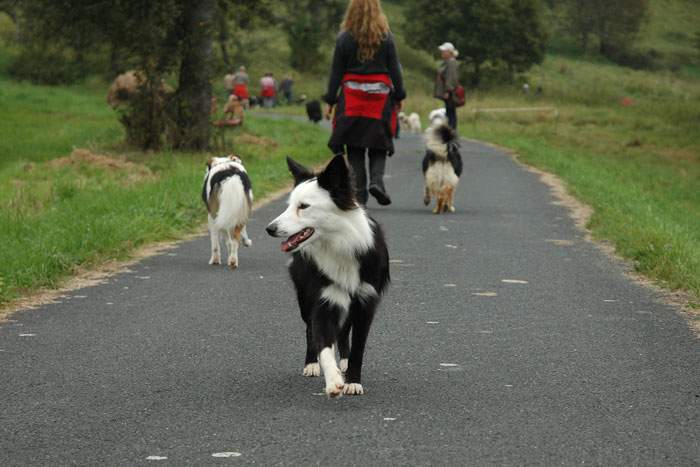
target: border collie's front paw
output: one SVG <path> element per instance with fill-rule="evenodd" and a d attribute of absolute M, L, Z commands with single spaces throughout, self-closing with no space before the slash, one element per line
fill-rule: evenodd
<path fill-rule="evenodd" d="M 304 377 L 317 377 L 321 375 L 320 365 L 317 361 L 313 363 L 309 363 L 304 366 L 303 371 L 302 373 Z"/>
<path fill-rule="evenodd" d="M 238 268 L 238 262 L 237 258 L 229 258 L 228 261 L 228 267 L 233 270 Z"/>
<path fill-rule="evenodd" d="M 209 265 L 219 265 L 221 264 L 221 260 L 219 256 L 217 255 L 218 256 L 213 256 L 210 258 Z"/>
<path fill-rule="evenodd" d="M 343 378 L 339 370 L 336 367 L 335 373 L 326 378 L 326 384 L 325 391 L 327 396 L 331 398 L 339 397 L 343 394 L 344 386 L 345 386 Z"/>
<path fill-rule="evenodd" d="M 343 393 L 347 395 L 363 395 L 364 391 L 362 385 L 358 383 L 349 383 L 344 386 Z"/>
<path fill-rule="evenodd" d="M 249 247 L 253 245 L 251 244 L 253 243 L 251 239 L 245 239 L 243 240 L 243 244 L 245 247 Z"/>

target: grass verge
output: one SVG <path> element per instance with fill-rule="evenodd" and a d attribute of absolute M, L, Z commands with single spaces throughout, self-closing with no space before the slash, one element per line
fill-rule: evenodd
<path fill-rule="evenodd" d="M 33 86 L 5 81 L 2 90 L 2 113 L 13 118 L 0 118 L 2 152 L 8 154 L 0 166 L 0 270 L 0 305 L 43 287 L 53 287 L 76 270 L 98 265 L 108 260 L 125 259 L 135 249 L 147 243 L 178 238 L 199 228 L 207 217 L 199 197 L 205 162 L 209 154 L 164 151 L 159 153 L 128 152 L 119 147 L 121 132 L 111 111 L 105 107 L 102 96 L 85 87 L 78 89 L 59 89 Z M 282 187 L 290 180 L 283 157 L 289 155 L 314 166 L 328 157 L 325 131 L 302 122 L 250 117 L 243 129 L 232 131 L 232 147 L 225 150 L 241 154 L 252 179 L 255 194 L 258 199 Z M 84 150 L 72 150 L 77 145 L 88 148 Z"/>

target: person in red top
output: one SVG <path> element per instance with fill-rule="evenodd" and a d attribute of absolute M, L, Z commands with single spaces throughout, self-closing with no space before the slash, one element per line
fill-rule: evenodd
<path fill-rule="evenodd" d="M 233 86 L 232 93 L 236 95 L 246 109 L 248 108 L 249 104 L 249 93 L 248 89 L 249 77 L 246 71 L 245 66 L 240 66 L 237 72 L 233 76 Z"/>
<path fill-rule="evenodd" d="M 260 79 L 261 90 L 261 94 L 263 102 L 263 106 L 266 108 L 270 108 L 274 106 L 275 102 L 276 92 L 276 82 L 274 78 L 272 73 L 267 73 Z"/>
<path fill-rule="evenodd" d="M 324 100 L 329 104 L 328 113 L 335 107 L 332 134 L 328 146 L 337 154 L 346 154 L 354 174 L 355 191 L 358 201 L 364 205 L 368 199 L 368 190 L 382 206 L 392 203 L 383 183 L 386 157 L 394 153 L 393 136 L 396 126 L 396 114 L 406 96 L 396 49 L 387 20 L 378 0 L 350 0 L 336 43 L 327 91 Z M 369 191 L 367 185 L 365 153 L 369 157 L 370 176 Z"/>

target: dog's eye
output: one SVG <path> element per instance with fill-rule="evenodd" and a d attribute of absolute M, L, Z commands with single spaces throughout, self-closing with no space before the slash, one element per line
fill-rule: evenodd
<path fill-rule="evenodd" d="M 298 207 L 298 209 L 303 210 L 308 208 L 309 206 L 308 204 L 304 203 L 300 203 Z"/>

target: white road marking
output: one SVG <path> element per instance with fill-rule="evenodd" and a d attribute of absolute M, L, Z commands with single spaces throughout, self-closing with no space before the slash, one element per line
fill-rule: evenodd
<path fill-rule="evenodd" d="M 439 324 L 439 321 L 426 321 L 426 324 Z"/>
<path fill-rule="evenodd" d="M 521 284 L 528 284 L 528 281 L 516 279 L 503 279 L 500 281 L 504 283 Z"/>
<path fill-rule="evenodd" d="M 213 452 L 212 457 L 220 458 L 239 457 L 242 455 L 240 452 L 220 452 L 218 453 L 214 453 Z"/>
<path fill-rule="evenodd" d="M 136 278 L 144 280 L 150 279 L 150 276 L 135 276 Z"/>
<path fill-rule="evenodd" d="M 325 392 L 321 392 L 317 393 L 312 393 L 312 395 L 317 396 L 325 396 Z"/>
<path fill-rule="evenodd" d="M 130 288 L 128 286 L 124 286 L 123 288 L 124 290 L 128 290 Z"/>
<path fill-rule="evenodd" d="M 457 247 L 459 246 L 448 244 L 444 245 L 448 248 L 455 249 L 459 248 Z"/>
<path fill-rule="evenodd" d="M 384 417 L 383 420 L 386 421 L 393 421 L 397 419 L 394 417 Z"/>
<path fill-rule="evenodd" d="M 505 387 L 510 388 L 511 388 L 514 386 L 510 384 L 506 384 Z"/>
<path fill-rule="evenodd" d="M 22 337 L 33 337 L 37 335 L 34 333 L 22 333 L 17 336 Z"/>
<path fill-rule="evenodd" d="M 87 298 L 87 295 L 74 295 L 73 298 L 78 298 L 82 299 L 83 298 Z"/>
<path fill-rule="evenodd" d="M 452 363 L 440 363 L 440 366 L 445 367 L 456 367 L 460 365 L 453 363 Z"/>
<path fill-rule="evenodd" d="M 617 302 L 617 300 L 611 299 L 605 299 L 602 301 L 610 303 L 611 302 Z"/>
<path fill-rule="evenodd" d="M 448 283 L 449 284 L 444 284 L 444 287 L 456 287 L 456 284 Z"/>
<path fill-rule="evenodd" d="M 114 303 L 112 302 L 106 302 L 106 305 L 114 305 Z"/>
<path fill-rule="evenodd" d="M 493 334 L 493 331 L 491 330 L 481 330 L 479 331 L 478 332 L 478 333 L 487 334 Z"/>
<path fill-rule="evenodd" d="M 166 460 L 167 458 L 166 456 L 162 456 L 152 455 L 147 457 L 146 456 L 146 460 Z"/>
<path fill-rule="evenodd" d="M 449 231 L 449 229 L 445 226 L 439 226 L 439 230 L 442 231 Z"/>
<path fill-rule="evenodd" d="M 264 276 L 260 275 L 259 278 L 260 279 L 264 279 Z"/>
<path fill-rule="evenodd" d="M 492 292 L 489 291 L 485 292 L 475 292 L 471 294 L 477 296 L 489 297 L 493 297 L 499 295 L 495 292 Z"/>
<path fill-rule="evenodd" d="M 391 260 L 388 262 L 397 264 L 399 263 L 403 263 L 403 260 L 395 259 Z"/>

